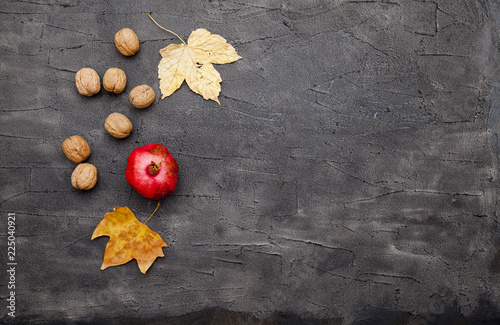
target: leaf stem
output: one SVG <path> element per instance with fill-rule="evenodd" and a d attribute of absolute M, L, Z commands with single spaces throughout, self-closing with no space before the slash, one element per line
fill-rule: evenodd
<path fill-rule="evenodd" d="M 160 206 L 161 205 L 161 201 L 160 199 L 157 203 L 157 205 L 154 211 L 153 212 L 144 223 L 145 225 L 149 220 L 152 216 L 153 216 Z"/>
<path fill-rule="evenodd" d="M 164 30 L 174 35 L 181 40 L 184 45 L 186 45 L 186 44 L 182 38 L 179 35 L 172 31 L 163 27 L 164 26 L 159 25 L 151 15 L 151 11 L 148 11 L 148 15 L 151 20 L 159 27 Z"/>

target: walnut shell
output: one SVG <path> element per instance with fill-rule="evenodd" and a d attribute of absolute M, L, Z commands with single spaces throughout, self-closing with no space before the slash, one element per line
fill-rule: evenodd
<path fill-rule="evenodd" d="M 132 129 L 132 124 L 128 118 L 122 114 L 115 112 L 110 114 L 107 118 L 105 122 L 105 128 L 113 137 L 121 139 L 121 138 L 125 138 L 129 136 Z"/>
<path fill-rule="evenodd" d="M 95 166 L 91 164 L 87 163 L 79 163 L 73 172 L 71 178 L 71 182 L 73 187 L 80 190 L 89 190 L 93 188 L 96 184 L 97 180 L 97 170 Z"/>
<path fill-rule="evenodd" d="M 133 88 L 129 95 L 130 102 L 131 102 L 134 107 L 141 109 L 145 108 L 151 105 L 155 99 L 155 93 L 153 89 L 149 86 L 144 84 L 145 85 L 140 85 Z"/>
<path fill-rule="evenodd" d="M 63 142 L 62 147 L 64 153 L 69 160 L 75 163 L 79 163 L 85 161 L 89 156 L 91 152 L 88 143 L 82 137 L 77 135 L 73 135 L 68 138 Z"/>
<path fill-rule="evenodd" d="M 118 94 L 122 93 L 125 89 L 127 80 L 126 75 L 124 71 L 118 68 L 109 68 L 105 73 L 103 77 L 103 86 L 106 91 Z"/>
<path fill-rule="evenodd" d="M 131 56 L 135 54 L 139 49 L 139 40 L 137 36 L 133 30 L 129 28 L 123 28 L 115 34 L 115 39 L 114 37 L 115 44 L 117 48 L 120 53 L 126 56 Z"/>
<path fill-rule="evenodd" d="M 83 68 L 77 72 L 75 76 L 75 80 L 78 91 L 81 95 L 88 96 L 92 96 L 96 94 L 100 91 L 101 84 L 100 83 L 100 78 L 96 71 L 90 68 Z"/>

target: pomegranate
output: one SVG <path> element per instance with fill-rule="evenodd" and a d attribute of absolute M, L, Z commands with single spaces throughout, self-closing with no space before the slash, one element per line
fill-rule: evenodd
<path fill-rule="evenodd" d="M 140 194 L 146 198 L 154 200 L 159 200 L 169 195 L 173 192 L 177 185 L 178 165 L 165 146 L 155 143 L 153 143 L 134 149 L 129 156 L 125 175 L 128 183 Z"/>

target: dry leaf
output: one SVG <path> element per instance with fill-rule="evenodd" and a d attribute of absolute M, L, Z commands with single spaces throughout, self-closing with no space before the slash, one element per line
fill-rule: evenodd
<path fill-rule="evenodd" d="M 156 258 L 164 256 L 162 248 L 167 246 L 160 236 L 136 218 L 131 210 L 127 207 L 115 207 L 112 212 L 106 213 L 104 218 L 97 226 L 92 236 L 92 239 L 102 236 L 108 236 L 110 237 L 105 250 L 104 258 L 101 270 L 111 266 L 121 265 L 126 263 L 133 259 L 136 259 L 141 272 L 145 274 Z"/>
<path fill-rule="evenodd" d="M 178 89 L 185 80 L 192 91 L 203 96 L 204 99 L 210 99 L 220 104 L 218 97 L 221 90 L 220 82 L 222 81 L 221 77 L 217 70 L 214 68 L 213 64 L 222 64 L 234 62 L 241 58 L 233 47 L 222 37 L 211 33 L 204 29 L 197 29 L 190 34 L 187 44 L 172 44 L 160 50 L 162 58 L 158 67 L 158 73 L 160 81 L 160 89 L 162 93 L 162 99 L 170 95 Z"/>

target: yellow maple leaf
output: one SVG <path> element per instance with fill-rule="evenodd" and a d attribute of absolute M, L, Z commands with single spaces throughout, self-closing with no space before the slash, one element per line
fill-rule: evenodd
<path fill-rule="evenodd" d="M 128 207 L 115 207 L 112 212 L 106 213 L 104 219 L 99 223 L 94 232 L 91 239 L 102 236 L 109 236 L 110 238 L 107 244 L 101 269 L 103 271 L 106 267 L 121 265 L 126 263 L 136 258 L 140 271 L 145 274 L 157 257 L 163 257 L 164 255 L 162 248 L 168 246 L 157 233 L 152 231 L 149 227 L 139 221 Z"/>
<path fill-rule="evenodd" d="M 156 23 L 149 13 L 150 18 L 161 28 L 179 37 L 183 44 L 171 44 L 159 51 L 162 58 L 158 66 L 158 76 L 160 80 L 160 89 L 162 93 L 162 99 L 174 93 L 182 84 L 185 80 L 191 90 L 203 96 L 206 100 L 210 99 L 216 102 L 220 105 L 218 98 L 221 88 L 220 83 L 222 79 L 218 71 L 214 68 L 213 64 L 221 64 L 230 63 L 241 59 L 232 45 L 228 43 L 222 36 L 213 34 L 206 30 L 201 28 L 192 32 L 188 39 L 187 44 L 176 34 L 169 30 L 164 28 Z"/>

